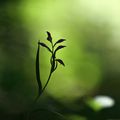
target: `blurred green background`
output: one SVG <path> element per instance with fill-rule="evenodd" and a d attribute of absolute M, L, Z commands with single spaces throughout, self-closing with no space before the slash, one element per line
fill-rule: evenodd
<path fill-rule="evenodd" d="M 120 39 L 120 1 L 118 0 L 70 0 L 1 0 L 0 3 L 0 118 L 7 120 L 22 119 L 19 114 L 28 108 L 35 98 L 37 94 L 37 85 L 35 71 L 35 60 L 38 40 L 49 44 L 46 40 L 46 31 L 51 32 L 54 42 L 61 38 L 67 39 L 64 43 L 67 47 L 58 53 L 57 56 L 65 61 L 65 67 L 59 66 L 59 67 L 52 77 L 48 86 L 44 94 L 36 106 L 46 108 L 62 113 L 68 120 L 96 120 L 119 119 L 120 117 L 119 113 L 120 109 L 120 93 L 119 95 L 120 87 Z M 115 107 L 104 109 L 97 113 L 88 106 L 87 106 L 85 101 L 90 98 L 93 98 L 97 95 L 104 95 L 112 97 L 115 101 Z M 40 63 L 42 83 L 45 84 L 49 72 L 50 66 L 49 60 L 50 54 L 41 47 L 40 56 Z M 59 118 L 51 118 L 55 116 L 49 113 L 52 117 L 48 119 L 47 112 L 43 113 L 35 113 L 38 115 L 43 114 L 43 118 L 35 118 L 33 119 L 52 120 L 59 120 Z"/>

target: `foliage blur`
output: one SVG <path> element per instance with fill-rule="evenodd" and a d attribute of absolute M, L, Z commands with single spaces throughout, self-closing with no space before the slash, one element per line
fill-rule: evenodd
<path fill-rule="evenodd" d="M 67 48 L 61 51 L 56 55 L 64 60 L 66 66 L 64 68 L 60 65 L 55 73 L 54 73 L 46 90 L 35 107 L 38 108 L 46 108 L 60 113 L 70 120 L 96 120 L 119 119 L 120 117 L 119 110 L 120 112 L 120 93 L 119 95 L 120 87 L 120 53 L 120 33 L 120 1 L 118 0 L 78 0 L 8 0 L 1 0 L 0 3 L 0 74 L 0 117 L 3 120 L 18 120 L 23 118 L 22 112 L 26 110 L 34 100 L 37 94 L 37 85 L 35 71 L 35 60 L 38 40 L 44 41 L 48 44 L 46 40 L 46 31 L 50 31 L 55 41 L 61 38 L 65 38 L 66 40 L 65 44 Z M 97 95 L 102 95 L 109 96 L 115 100 L 115 105 L 110 108 L 104 108 L 97 112 L 87 104 L 87 101 L 93 99 Z M 41 47 L 40 56 L 40 64 L 42 83 L 45 84 L 49 72 L 50 66 L 49 60 L 50 54 Z M 41 110 L 41 111 L 34 113 L 31 118 L 35 120 L 41 119 L 44 120 L 60 120 L 59 116 L 48 111 Z"/>

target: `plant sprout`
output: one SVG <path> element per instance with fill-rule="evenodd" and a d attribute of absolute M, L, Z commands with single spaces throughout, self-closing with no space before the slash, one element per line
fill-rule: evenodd
<path fill-rule="evenodd" d="M 58 63 L 64 66 L 66 65 L 64 64 L 63 60 L 62 60 L 58 58 L 56 58 L 56 55 L 57 51 L 67 46 L 62 45 L 59 45 L 57 48 L 56 45 L 65 41 L 65 39 L 60 39 L 54 43 L 53 44 L 51 33 L 47 31 L 47 42 L 48 40 L 51 44 L 51 48 L 46 45 L 46 44 L 42 42 L 38 42 L 38 46 L 36 58 L 36 77 L 38 85 L 38 90 L 39 92 L 37 97 L 36 100 L 38 100 L 38 99 L 44 91 L 48 84 L 50 80 L 52 74 L 57 68 L 58 67 Z M 39 56 L 40 46 L 45 48 L 51 53 L 50 62 L 51 66 L 50 71 L 46 84 L 45 83 L 44 88 L 42 85 L 40 76 L 39 61 Z"/>

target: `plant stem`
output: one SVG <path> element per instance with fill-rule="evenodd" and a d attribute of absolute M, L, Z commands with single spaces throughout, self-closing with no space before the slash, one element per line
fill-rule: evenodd
<path fill-rule="evenodd" d="M 50 60 L 51 64 L 51 68 L 50 71 L 49 76 L 45 85 L 42 90 L 36 98 L 34 103 L 36 103 L 37 102 L 39 98 L 42 94 L 46 88 L 50 80 L 51 76 L 52 75 L 55 63 L 55 58 L 53 57 L 54 55 L 54 46 L 52 42 L 51 41 L 52 49 L 52 55 Z"/>
<path fill-rule="evenodd" d="M 48 84 L 52 74 L 51 70 L 50 69 L 50 73 L 47 81 L 43 89 L 42 90 L 41 94 L 40 95 L 43 93 Z"/>
<path fill-rule="evenodd" d="M 50 73 L 46 83 L 41 92 L 36 98 L 34 102 L 35 104 L 37 102 L 40 96 L 41 96 L 48 84 L 52 74 L 51 70 L 50 69 Z"/>

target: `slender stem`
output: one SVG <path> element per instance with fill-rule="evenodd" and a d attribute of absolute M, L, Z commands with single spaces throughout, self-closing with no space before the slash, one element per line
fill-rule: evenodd
<path fill-rule="evenodd" d="M 51 70 L 50 69 L 50 73 L 47 81 L 43 89 L 42 90 L 41 95 L 43 93 L 48 84 L 52 74 Z"/>
<path fill-rule="evenodd" d="M 54 47 L 53 42 L 51 43 L 52 47 L 52 55 L 54 52 Z"/>
<path fill-rule="evenodd" d="M 40 95 L 43 93 L 48 84 L 52 74 L 52 66 L 53 68 L 52 60 L 51 61 L 51 68 L 49 76 L 45 85 L 42 90 Z M 54 48 L 53 43 L 51 43 L 52 47 L 52 55 L 51 60 L 52 58 L 54 53 Z"/>
<path fill-rule="evenodd" d="M 52 47 L 52 55 L 50 61 L 51 63 L 51 67 L 49 76 L 45 85 L 40 93 L 36 98 L 34 103 L 36 103 L 41 95 L 43 93 L 49 82 L 52 74 L 53 73 L 52 68 L 53 70 L 55 60 L 54 59 L 53 57 L 54 53 L 54 47 L 53 43 L 51 43 Z M 52 59 L 53 59 L 53 60 L 52 61 Z"/>

